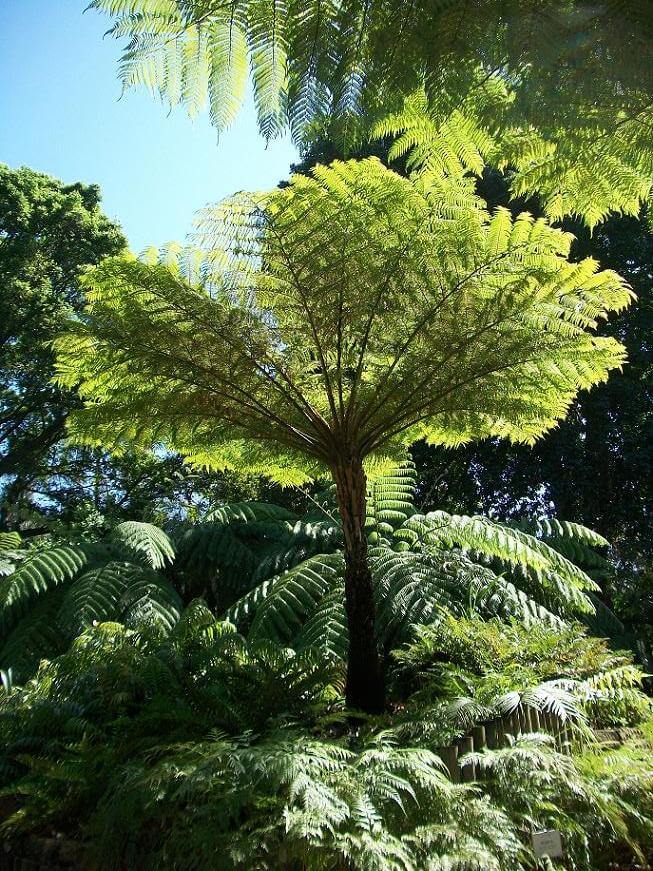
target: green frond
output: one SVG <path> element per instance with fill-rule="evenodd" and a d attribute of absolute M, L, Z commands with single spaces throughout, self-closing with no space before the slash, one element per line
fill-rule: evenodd
<path fill-rule="evenodd" d="M 337 583 L 321 600 L 296 637 L 294 643 L 298 650 L 311 649 L 318 650 L 324 655 L 335 660 L 346 661 L 348 645 L 348 634 L 344 602 L 344 587 L 342 583 Z"/>
<path fill-rule="evenodd" d="M 240 537 L 232 525 L 221 522 L 202 522 L 191 526 L 178 537 L 176 544 L 178 555 L 176 568 L 190 575 L 191 580 L 204 577 L 215 579 L 215 584 L 228 592 L 237 594 L 247 588 L 259 563 L 259 557 L 256 550 L 257 540 Z"/>
<path fill-rule="evenodd" d="M 202 518 L 206 522 L 217 522 L 225 524 L 236 522 L 249 523 L 262 521 L 281 522 L 285 521 L 292 522 L 297 520 L 296 514 L 280 506 L 268 503 L 248 502 L 241 503 L 229 503 L 212 509 Z"/>
<path fill-rule="evenodd" d="M 178 595 L 166 579 L 151 569 L 130 562 L 111 562 L 86 572 L 77 577 L 67 589 L 57 616 L 57 622 L 70 638 L 80 635 L 85 629 L 97 623 L 119 621 L 134 627 L 155 624 L 169 630 L 179 618 L 181 603 Z"/>
<path fill-rule="evenodd" d="M 3 554 L 8 551 L 12 552 L 16 550 L 20 547 L 22 540 L 20 534 L 17 532 L 0 532 L 0 554 Z"/>
<path fill-rule="evenodd" d="M 268 138 L 290 128 L 301 147 L 325 135 L 347 152 L 364 142 L 372 125 L 375 136 L 396 136 L 391 155 L 440 174 L 480 173 L 487 160 L 501 161 L 515 168 L 514 194 L 540 192 L 552 220 L 567 214 L 581 215 L 591 227 L 611 210 L 634 215 L 650 194 L 653 177 L 653 152 L 649 146 L 652 120 L 647 7 L 608 2 L 592 13 L 589 26 L 578 4 L 525 6 L 517 0 L 484 3 L 470 13 L 461 0 L 400 4 L 385 2 L 338 3 L 333 0 L 244 0 L 206 5 L 205 0 L 117 3 L 112 0 L 95 0 L 89 5 L 115 18 L 110 34 L 126 42 L 118 69 L 124 87 L 145 86 L 172 106 L 183 104 L 192 116 L 208 99 L 211 118 L 219 133 L 232 121 L 243 103 L 249 71 L 261 133 Z"/>
<path fill-rule="evenodd" d="M 15 681 L 20 682 L 35 672 L 41 659 L 50 658 L 62 652 L 64 645 L 64 638 L 57 622 L 58 613 L 61 606 L 63 590 L 55 588 L 41 596 L 22 619 L 3 637 L 0 652 L 0 668 L 11 671 Z"/>
<path fill-rule="evenodd" d="M 172 543 L 164 531 L 152 524 L 136 521 L 126 521 L 119 524 L 112 530 L 109 539 L 112 543 L 118 544 L 134 555 L 137 559 L 142 558 L 148 566 L 156 570 L 162 569 L 174 560 L 175 551 Z"/>
<path fill-rule="evenodd" d="M 464 179 L 429 187 L 422 179 L 405 179 L 374 158 L 315 167 L 311 176 L 296 174 L 288 186 L 264 195 L 239 194 L 205 216 L 200 240 L 206 269 L 201 278 L 186 275 L 188 255 L 171 252 L 156 263 L 110 257 L 84 277 L 90 301 L 85 315 L 58 344 L 58 383 L 77 388 L 87 404 L 68 421 L 73 439 L 119 451 L 127 444 L 163 444 L 205 467 L 249 469 L 285 484 L 323 477 L 332 470 L 335 433 L 348 432 L 363 463 L 386 462 L 421 437 L 431 443 L 456 444 L 492 435 L 530 444 L 565 415 L 578 392 L 601 381 L 624 362 L 625 350 L 614 338 L 593 336 L 595 324 L 633 299 L 627 284 L 612 271 L 599 271 L 595 261 L 568 262 L 570 236 L 526 214 L 513 219 L 506 209 L 489 216 L 479 199 L 468 199 Z"/>
<path fill-rule="evenodd" d="M 342 533 L 339 525 L 335 525 L 331 520 L 306 521 L 297 521 L 289 531 L 285 539 L 281 538 L 276 545 L 269 548 L 267 553 L 263 555 L 253 576 L 253 580 L 258 582 L 262 579 L 287 571 L 312 556 L 319 554 L 328 554 L 340 549 L 342 542 Z"/>
<path fill-rule="evenodd" d="M 0 534 L 0 578 L 4 576 L 12 574 L 15 569 L 17 563 L 24 555 L 19 551 L 22 541 L 20 534 L 16 532 L 4 532 Z"/>
<path fill-rule="evenodd" d="M 182 603 L 179 594 L 167 580 L 154 572 L 146 570 L 133 575 L 119 603 L 122 610 L 121 620 L 128 628 L 139 629 L 148 628 L 167 633 L 178 621 L 182 608 Z"/>
<path fill-rule="evenodd" d="M 540 587 L 551 592 L 554 601 L 558 600 L 564 606 L 589 613 L 593 613 L 593 606 L 585 593 L 599 589 L 594 581 L 581 569 L 546 542 L 505 524 L 501 524 L 482 516 L 469 517 L 452 515 L 437 511 L 424 516 L 416 515 L 408 520 L 395 535 L 413 546 L 418 545 L 428 548 L 457 546 L 466 551 L 495 559 L 507 566 L 517 566 L 531 573 Z"/>
<path fill-rule="evenodd" d="M 89 561 L 93 554 L 93 549 L 87 546 L 62 545 L 40 552 L 24 561 L 15 572 L 0 582 L 0 624 L 4 633 L 29 609 L 35 599 L 74 577 Z"/>
<path fill-rule="evenodd" d="M 625 648 L 633 647 L 633 639 L 629 637 L 625 626 L 612 610 L 597 596 L 590 593 L 590 598 L 594 607 L 594 614 L 583 614 L 583 621 L 592 633 L 598 637 L 606 637 L 611 639 L 613 643 Z"/>
<path fill-rule="evenodd" d="M 304 577 L 303 570 L 306 569 L 307 584 L 308 588 L 314 590 L 316 594 L 316 604 L 320 597 L 320 589 L 324 593 L 336 582 L 342 571 L 343 563 L 341 554 L 334 554 L 321 557 L 314 557 L 285 573 L 264 581 L 248 593 L 226 612 L 225 619 L 237 626 L 252 620 L 258 609 L 269 597 L 275 596 L 278 589 L 283 589 L 284 581 L 290 585 L 289 602 L 292 602 L 292 588 L 295 583 L 301 583 Z M 298 620 L 291 616 L 291 622 L 296 625 Z M 305 594 L 301 593 L 299 598 L 305 600 Z"/>
<path fill-rule="evenodd" d="M 437 96 L 430 102 L 423 90 L 406 98 L 402 109 L 377 123 L 372 129 L 372 136 L 378 139 L 393 138 L 389 159 L 406 158 L 408 169 L 437 177 L 462 178 L 467 172 L 480 176 L 486 164 L 512 169 L 512 192 L 515 197 L 539 195 L 549 219 L 556 221 L 570 215 L 580 217 L 592 228 L 613 212 L 636 215 L 650 194 L 653 178 L 653 156 L 646 140 L 653 118 L 649 104 L 638 110 L 632 119 L 617 115 L 602 121 L 592 119 L 585 125 L 571 131 L 555 127 L 545 132 L 526 123 L 509 123 L 515 107 L 515 88 L 509 89 L 500 73 L 487 76 L 484 70 L 478 71 L 483 88 L 472 87 L 452 112 L 449 103 Z M 594 172 L 597 165 L 602 167 L 601 173 Z"/>
<path fill-rule="evenodd" d="M 415 505 L 415 497 L 417 484 L 415 468 L 413 462 L 404 462 L 381 476 L 368 482 L 367 509 L 366 526 L 372 542 L 376 543 L 379 537 L 389 540 L 397 528 L 416 512 Z"/>
<path fill-rule="evenodd" d="M 605 570 L 607 566 L 607 560 L 599 551 L 609 548 L 610 544 L 605 538 L 594 531 L 580 524 L 553 518 L 544 518 L 533 521 L 522 520 L 513 525 L 522 531 L 541 539 L 571 561 L 589 571 L 595 572 Z"/>
<path fill-rule="evenodd" d="M 577 696 L 565 690 L 555 682 L 548 682 L 519 691 L 511 691 L 498 697 L 495 703 L 498 710 L 501 714 L 512 714 L 525 707 L 553 714 L 560 722 L 575 721 L 581 724 L 585 721 L 584 715 L 579 705 Z"/>
<path fill-rule="evenodd" d="M 248 636 L 254 640 L 261 639 L 270 639 L 282 644 L 291 641 L 301 628 L 304 622 L 312 615 L 326 594 L 330 592 L 341 576 L 343 562 L 340 554 L 313 557 L 270 582 L 270 592 L 259 599 Z M 235 622 L 244 612 L 249 595 L 228 612 L 228 618 Z"/>

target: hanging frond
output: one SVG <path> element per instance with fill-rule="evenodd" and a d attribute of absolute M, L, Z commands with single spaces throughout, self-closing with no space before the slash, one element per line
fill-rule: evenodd
<path fill-rule="evenodd" d="M 588 13 L 581 3 L 524 4 L 518 0 L 478 0 L 470 6 L 461 0 L 419 0 L 406 5 L 387 0 L 340 3 L 333 0 L 242 0 L 208 4 L 203 0 L 144 0 L 123 3 L 95 0 L 89 5 L 115 18 L 110 34 L 127 41 L 118 70 L 124 87 L 143 85 L 174 107 L 182 103 L 193 116 L 208 99 L 212 121 L 219 132 L 229 125 L 243 104 L 249 68 L 260 130 L 268 139 L 289 128 L 303 147 L 325 135 L 346 151 L 366 140 L 370 125 L 387 115 L 374 129 L 377 136 L 399 135 L 391 153 L 439 173 L 479 172 L 490 157 L 515 167 L 514 194 L 540 192 L 552 220 L 567 214 L 581 215 L 591 227 L 613 210 L 634 215 L 650 193 L 653 178 L 650 11 L 647 4 L 605 2 Z"/>
<path fill-rule="evenodd" d="M 605 538 L 594 531 L 580 524 L 553 518 L 541 518 L 537 520 L 522 520 L 517 523 L 510 524 L 527 533 L 541 539 L 574 563 L 593 573 L 607 569 L 607 560 L 602 552 L 609 548 L 610 544 Z"/>

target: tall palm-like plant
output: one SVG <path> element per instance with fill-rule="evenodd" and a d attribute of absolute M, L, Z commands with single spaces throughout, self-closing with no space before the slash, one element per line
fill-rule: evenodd
<path fill-rule="evenodd" d="M 577 391 L 598 382 L 623 361 L 623 348 L 614 340 L 591 335 L 597 321 L 630 302 L 630 291 L 614 272 L 599 272 L 595 261 L 568 262 L 570 236 L 524 213 L 514 220 L 505 208 L 489 215 L 465 176 L 429 172 L 408 180 L 387 169 L 376 159 L 315 168 L 311 177 L 296 175 L 288 187 L 261 195 L 239 195 L 204 216 L 204 257 L 167 255 L 154 263 L 113 257 L 87 275 L 89 306 L 59 346 L 58 370 L 61 384 L 78 388 L 87 406 L 70 424 L 76 439 L 117 449 L 130 442 L 167 444 L 199 463 L 219 468 L 234 466 L 264 473 L 288 484 L 327 473 L 334 480 L 344 542 L 346 611 L 349 626 L 348 697 L 351 704 L 373 711 L 383 708 L 383 680 L 374 637 L 374 599 L 365 532 L 366 474 L 419 438 L 450 445 L 491 435 L 530 442 L 564 416 Z"/>

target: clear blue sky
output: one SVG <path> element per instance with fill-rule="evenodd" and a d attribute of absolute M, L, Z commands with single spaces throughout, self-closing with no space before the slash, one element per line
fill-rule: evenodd
<path fill-rule="evenodd" d="M 96 12 L 82 13 L 88 0 L 0 0 L 0 161 L 14 167 L 25 165 L 71 182 L 79 180 L 101 185 L 105 213 L 120 222 L 134 251 L 171 240 L 183 240 L 198 209 L 237 190 L 268 188 L 287 176 L 290 163 L 298 158 L 289 140 L 270 143 L 267 149 L 257 130 L 251 104 L 218 142 L 205 114 L 191 122 L 182 110 L 169 115 L 165 106 L 144 91 L 132 91 L 119 100 L 120 88 L 115 72 L 121 44 L 102 36 L 111 22 Z"/>

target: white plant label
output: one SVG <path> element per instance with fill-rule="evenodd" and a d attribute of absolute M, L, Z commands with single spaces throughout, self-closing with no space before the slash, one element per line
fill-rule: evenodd
<path fill-rule="evenodd" d="M 561 833 L 556 830 L 545 830 L 532 833 L 532 837 L 533 851 L 538 858 L 546 857 L 553 858 L 564 856 L 562 845 Z"/>

